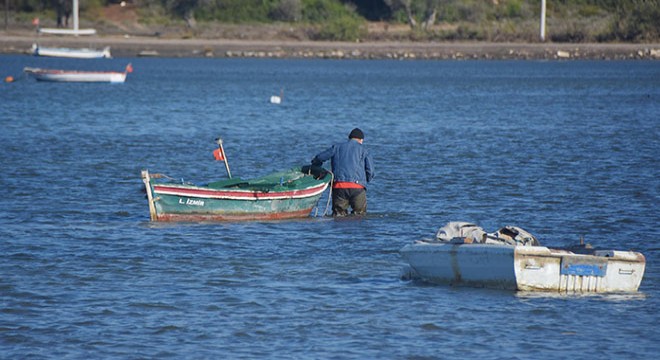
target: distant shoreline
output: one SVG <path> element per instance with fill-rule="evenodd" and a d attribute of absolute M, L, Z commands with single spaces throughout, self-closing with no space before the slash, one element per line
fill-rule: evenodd
<path fill-rule="evenodd" d="M 317 58 L 340 59 L 401 59 L 405 60 L 424 59 L 444 60 L 449 59 L 535 59 L 558 60 L 584 59 L 621 60 L 660 60 L 660 44 L 561 43 L 497 43 L 475 42 L 336 42 L 320 41 L 208 39 L 180 39 L 143 36 L 105 36 L 83 37 L 43 36 L 39 38 L 28 33 L 13 33 L 9 31 L 0 32 L 0 54 L 27 54 L 37 39 L 42 46 L 111 48 L 113 57 L 157 56 L 162 57 L 273 58 Z"/>

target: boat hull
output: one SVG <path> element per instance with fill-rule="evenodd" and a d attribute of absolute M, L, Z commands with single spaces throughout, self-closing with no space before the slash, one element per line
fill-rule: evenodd
<path fill-rule="evenodd" d="M 636 292 L 641 284 L 645 268 L 645 258 L 641 253 L 626 251 L 595 251 L 589 255 L 539 246 L 509 246 L 509 245 L 418 242 L 401 248 L 401 255 L 410 265 L 416 276 L 427 282 L 460 286 L 482 287 L 526 291 L 583 292 L 605 293 L 610 292 Z"/>
<path fill-rule="evenodd" d="M 57 70 L 53 70 L 33 68 L 25 68 L 24 71 L 38 81 L 53 82 L 94 82 L 117 83 L 124 83 L 126 79 L 127 73 L 115 72 L 94 72 Z"/>
<path fill-rule="evenodd" d="M 276 185 L 269 189 L 260 190 L 244 189 L 211 188 L 205 186 L 162 184 L 152 182 L 148 171 L 143 171 L 142 176 L 147 193 L 152 221 L 187 221 L 191 222 L 214 221 L 274 220 L 308 217 L 329 185 L 330 176 L 319 181 L 314 181 L 307 186 L 290 188 Z"/>
<path fill-rule="evenodd" d="M 85 48 L 80 49 L 62 48 L 39 47 L 35 43 L 33 46 L 33 53 L 35 56 L 69 58 L 89 59 L 104 58 L 111 58 L 111 54 L 108 46 L 102 50 L 89 49 Z"/>
<path fill-rule="evenodd" d="M 40 28 L 39 31 L 40 33 L 58 35 L 72 35 L 76 36 L 83 35 L 96 35 L 96 29 L 71 29 L 49 28 Z"/>

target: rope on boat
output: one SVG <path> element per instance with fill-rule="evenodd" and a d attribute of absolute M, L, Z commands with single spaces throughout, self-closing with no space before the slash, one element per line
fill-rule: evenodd
<path fill-rule="evenodd" d="M 325 170 L 331 175 L 331 180 L 329 184 L 330 189 L 329 192 L 325 210 L 321 216 L 326 216 L 329 208 L 330 207 L 330 203 L 332 196 L 332 183 L 334 179 L 334 174 L 330 171 Z M 317 206 L 314 213 L 314 217 L 318 217 L 318 206 Z"/>
<path fill-rule="evenodd" d="M 331 171 L 327 171 L 331 174 L 330 188 L 326 205 L 326 209 L 324 211 L 322 216 L 326 216 L 329 208 L 330 207 L 330 203 L 332 196 L 332 184 L 334 180 L 334 175 Z"/>

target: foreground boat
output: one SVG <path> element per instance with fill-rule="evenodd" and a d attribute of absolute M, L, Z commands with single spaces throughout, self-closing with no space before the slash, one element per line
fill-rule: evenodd
<path fill-rule="evenodd" d="M 477 237 L 473 231 L 443 236 L 452 232 L 442 230 L 465 223 L 451 223 L 440 230 L 436 239 L 417 241 L 402 248 L 400 252 L 402 256 L 410 265 L 410 277 L 417 278 L 430 283 L 527 291 L 584 292 L 602 293 L 615 292 L 636 292 L 641 283 L 645 269 L 645 258 L 641 253 L 630 251 L 606 250 L 597 250 L 585 245 L 563 249 L 554 249 L 539 245 L 535 238 L 531 242 L 519 239 L 518 227 L 507 227 L 494 234 L 477 231 Z"/>
<path fill-rule="evenodd" d="M 106 47 L 101 50 L 85 48 L 81 48 L 77 49 L 69 48 L 43 47 L 33 43 L 32 52 L 36 56 L 69 58 L 88 59 L 105 58 L 111 58 L 110 47 Z"/>
<path fill-rule="evenodd" d="M 124 72 L 102 71 L 80 71 L 68 70 L 46 69 L 26 67 L 24 68 L 24 72 L 39 81 L 58 82 L 95 82 L 118 83 L 124 83 L 128 73 L 132 72 L 132 68 L 130 64 L 126 67 Z"/>
<path fill-rule="evenodd" d="M 320 168 L 306 166 L 272 174 L 252 180 L 243 180 L 238 178 L 216 181 L 203 186 L 171 181 L 173 179 L 157 174 L 150 174 L 148 170 L 143 170 L 141 175 L 145 186 L 152 221 L 215 221 L 238 220 L 273 220 L 308 217 L 332 179 L 332 174 Z"/>

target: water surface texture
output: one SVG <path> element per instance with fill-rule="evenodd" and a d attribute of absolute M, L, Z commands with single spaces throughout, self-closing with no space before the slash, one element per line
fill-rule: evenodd
<path fill-rule="evenodd" d="M 573 358 L 650 359 L 660 351 L 659 311 L 660 71 L 659 62 L 589 61 L 370 61 L 140 58 L 84 61 L 0 55 L 1 76 L 18 76 L 18 82 L 0 84 L 0 149 L 2 202 L 0 217 L 0 357 L 33 359 L 142 358 L 269 358 L 406 359 L 457 358 L 500 359 Z M 589 296 L 527 293 L 439 286 L 402 280 L 399 248 L 419 238 L 433 236 L 439 226 L 458 220 L 475 222 L 491 232 L 504 225 L 517 225 L 535 234 L 545 246 L 575 245 L 581 236 L 595 247 L 642 251 L 648 263 L 639 294 Z M 247 178 L 308 163 L 316 153 L 345 137 L 356 126 L 363 129 L 376 166 L 376 179 L 368 188 L 369 216 L 357 220 L 322 217 L 328 198 L 323 196 L 314 218 L 279 222 L 151 224 L 139 174 L 144 169 L 201 184 L 226 177 L 223 163 L 213 161 L 214 138 L 222 136 L 233 176 Z M 123 85 L 42 83 L 20 77 L 23 66 L 120 70 L 130 61 L 135 70 Z M 269 98 L 284 89 L 282 105 L 269 104 Z"/>

